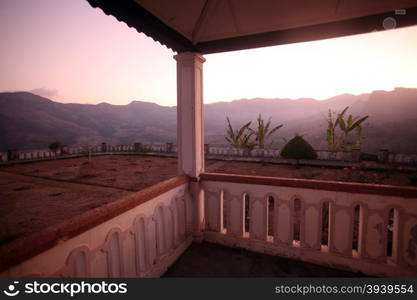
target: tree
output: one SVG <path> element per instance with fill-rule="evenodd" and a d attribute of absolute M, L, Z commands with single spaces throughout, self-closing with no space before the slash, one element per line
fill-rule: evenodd
<path fill-rule="evenodd" d="M 265 122 L 261 115 L 257 118 L 257 130 L 254 130 L 250 128 L 248 129 L 254 134 L 255 138 L 256 143 L 257 141 L 257 146 L 262 149 L 266 148 L 265 147 L 265 143 L 266 143 L 269 137 L 275 132 L 282 127 L 283 127 L 283 124 L 276 126 L 273 128 L 269 127 L 271 126 L 271 120 L 270 118 L 266 124 L 265 123 Z M 271 141 L 266 147 L 271 148 L 273 145 L 274 141 Z"/>
<path fill-rule="evenodd" d="M 253 148 L 254 144 L 252 143 L 250 139 L 253 133 L 249 131 L 249 127 L 251 123 L 252 122 L 249 122 L 245 124 L 239 129 L 235 131 L 232 126 L 229 118 L 227 117 L 228 126 L 227 127 L 227 135 L 225 138 L 229 143 L 232 146 L 236 148 L 244 148 L 249 149 Z"/>
<path fill-rule="evenodd" d="M 281 156 L 285 158 L 292 159 L 296 159 L 296 163 L 298 167 L 299 164 L 299 160 L 302 159 L 315 159 L 317 158 L 317 154 L 313 147 L 301 136 L 297 135 L 289 141 L 287 143 L 283 148 L 281 152 Z"/>
<path fill-rule="evenodd" d="M 56 139 L 57 140 L 55 140 L 49 145 L 49 149 L 55 153 L 55 157 L 58 150 L 61 146 L 61 142 L 60 141 Z"/>

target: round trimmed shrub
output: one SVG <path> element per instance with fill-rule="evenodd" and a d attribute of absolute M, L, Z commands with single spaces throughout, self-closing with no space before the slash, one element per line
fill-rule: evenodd
<path fill-rule="evenodd" d="M 281 156 L 285 158 L 292 159 L 298 159 L 296 160 L 305 159 L 315 159 L 317 158 L 317 154 L 313 147 L 301 136 L 297 135 L 294 138 L 287 142 L 287 143 L 284 147 L 281 152 Z"/>

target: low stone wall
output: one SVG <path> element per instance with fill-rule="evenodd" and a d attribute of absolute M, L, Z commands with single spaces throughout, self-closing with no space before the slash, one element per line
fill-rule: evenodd
<path fill-rule="evenodd" d="M 5 155 L 1 157 L 4 158 L 3 161 L 18 161 L 33 160 L 52 159 L 58 157 L 62 154 L 60 150 L 55 152 L 48 149 L 35 149 L 33 150 L 10 150 L 7 152 L 3 152 L 6 154 Z"/>
<path fill-rule="evenodd" d="M 409 164 L 417 164 L 417 155 L 398 154 L 394 153 L 390 153 L 388 157 L 388 162 L 390 163 Z"/>
<path fill-rule="evenodd" d="M 157 155 L 168 156 L 176 156 L 177 150 L 177 146 L 172 143 L 136 143 L 132 145 L 112 145 L 104 143 L 100 145 L 90 147 L 72 146 L 65 146 L 56 152 L 49 150 L 13 150 L 6 152 L 0 152 L 0 163 L 8 162 L 31 161 L 91 155 L 101 154 L 122 153 Z M 344 151 L 317 150 L 318 160 L 301 161 L 306 164 L 329 166 L 351 166 L 361 161 L 361 155 L 366 160 L 370 157 L 380 165 L 398 164 L 417 165 L 417 155 L 391 153 L 387 150 L 381 150 L 375 155 L 362 153 L 358 150 Z M 279 163 L 293 163 L 293 160 L 284 159 L 280 155 L 280 150 L 272 149 L 254 149 L 250 151 L 231 147 L 211 146 L 206 143 L 204 149 L 206 157 L 210 159 L 231 160 L 254 161 L 261 161 Z"/>

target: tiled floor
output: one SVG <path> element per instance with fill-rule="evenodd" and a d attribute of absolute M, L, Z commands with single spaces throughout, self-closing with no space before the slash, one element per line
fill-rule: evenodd
<path fill-rule="evenodd" d="M 240 249 L 235 249 L 219 245 L 208 243 L 194 243 L 188 249 L 165 274 L 164 277 L 361 277 L 365 275 L 361 274 L 338 270 L 300 261 L 256 253 Z"/>

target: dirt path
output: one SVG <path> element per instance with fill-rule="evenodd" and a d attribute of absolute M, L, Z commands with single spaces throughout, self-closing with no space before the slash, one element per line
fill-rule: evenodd
<path fill-rule="evenodd" d="M 125 191 L 132 192 L 137 192 L 137 190 L 135 189 L 131 189 L 119 187 L 115 187 L 113 186 L 95 183 L 83 182 L 81 182 L 73 180 L 65 179 L 53 178 L 45 176 L 40 176 L 27 174 L 23 174 L 14 172 L 6 171 L 0 171 L 0 175 L 1 177 L 2 173 L 7 173 L 15 175 L 29 177 L 35 179 L 40 179 L 39 183 L 42 183 L 42 179 L 43 180 L 50 183 L 48 184 L 51 186 L 55 184 L 52 182 L 57 182 L 73 184 L 78 185 L 85 185 L 98 187 L 107 188 Z"/>

